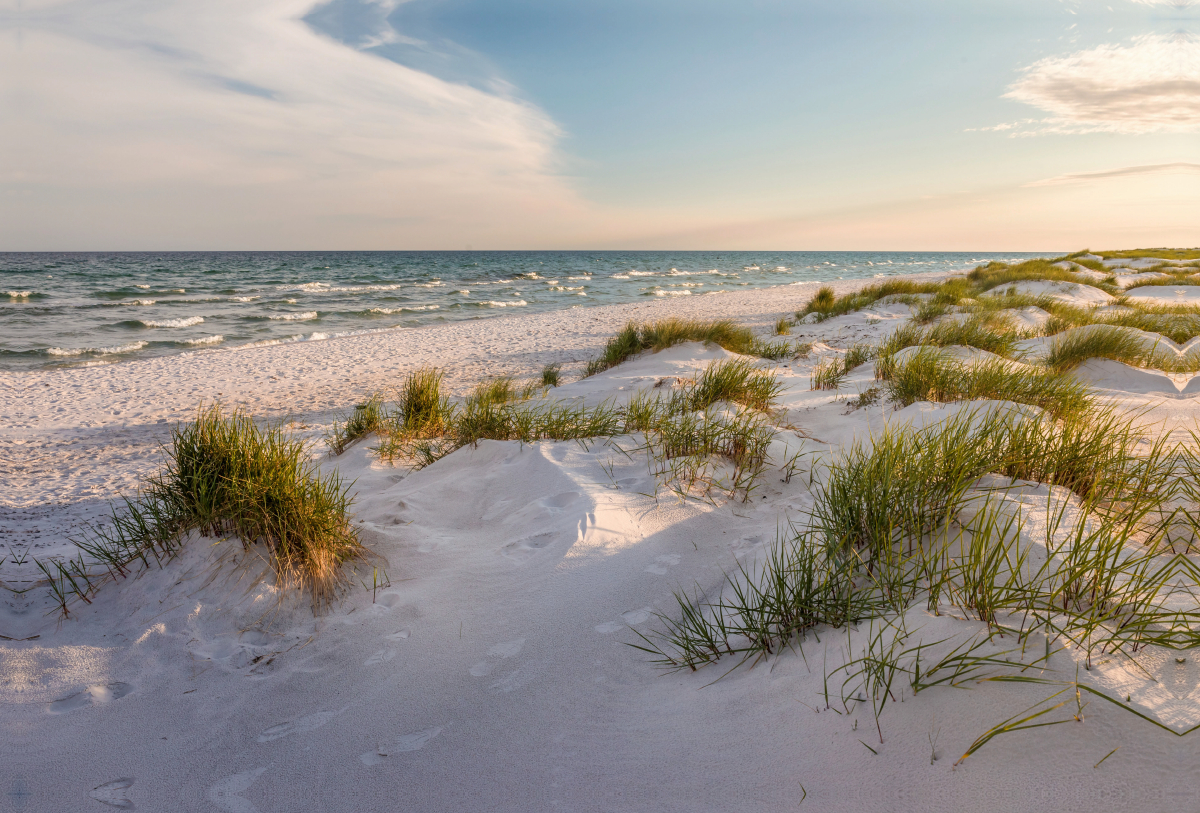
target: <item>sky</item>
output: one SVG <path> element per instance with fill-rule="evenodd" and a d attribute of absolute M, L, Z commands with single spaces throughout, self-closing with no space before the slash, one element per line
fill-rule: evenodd
<path fill-rule="evenodd" d="M 1200 244 L 1200 1 L 1140 0 L 407 0 L 0 0 L 0 250 L 649 249 L 1040 251 Z"/>

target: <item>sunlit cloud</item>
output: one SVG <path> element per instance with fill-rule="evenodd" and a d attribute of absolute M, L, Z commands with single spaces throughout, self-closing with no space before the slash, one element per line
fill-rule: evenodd
<path fill-rule="evenodd" d="M 1150 165 L 1123 167 L 1109 170 L 1061 175 L 1025 184 L 1026 187 L 1050 186 L 1063 184 L 1080 183 L 1109 179 L 1138 176 L 1163 175 L 1200 174 L 1200 164 L 1184 162 L 1175 162 Z"/>
<path fill-rule="evenodd" d="M 1007 130 L 1013 135 L 1056 133 L 1109 132 L 1137 134 L 1159 132 L 1200 132 L 1200 40 L 1184 33 L 1169 36 L 1149 35 L 1138 37 L 1128 45 L 1104 45 L 1065 56 L 1046 58 L 1028 67 L 1004 96 L 1043 110 L 1050 116 L 987 129 Z"/>
<path fill-rule="evenodd" d="M 560 229 L 583 220 L 587 207 L 561 175 L 558 126 L 545 112 L 508 92 L 502 83 L 483 89 L 451 83 L 323 37 L 303 21 L 314 0 L 43 0 L 6 13 L 0 5 L 0 29 L 11 29 L 0 49 L 0 75 L 23 78 L 6 90 L 5 126 L 0 128 L 0 184 L 24 191 L 22 203 L 0 223 L 0 239 L 10 245 L 36 243 L 38 234 L 74 236 L 84 247 L 178 245 L 182 235 L 205 246 L 294 247 L 498 246 L 527 244 L 545 228 Z"/>

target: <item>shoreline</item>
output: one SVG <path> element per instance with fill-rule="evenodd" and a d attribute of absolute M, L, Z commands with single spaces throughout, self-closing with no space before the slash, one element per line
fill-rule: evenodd
<path fill-rule="evenodd" d="M 531 375 L 544 363 L 562 362 L 568 374 L 596 353 L 629 320 L 651 320 L 671 316 L 733 319 L 753 328 L 768 327 L 777 317 L 801 309 L 820 285 L 830 285 L 838 295 L 877 282 L 876 278 L 795 284 L 710 296 L 508 315 L 441 325 L 386 329 L 373 333 L 255 347 L 233 347 L 90 367 L 0 373 L 0 413 L 9 416 L 9 433 L 24 435 L 68 429 L 136 426 L 161 420 L 185 420 L 200 402 L 222 401 L 244 407 L 260 417 L 307 413 L 342 408 L 372 391 L 394 384 L 398 375 L 428 363 L 445 369 L 447 386 L 456 394 L 487 375 Z M 936 280 L 949 275 L 939 271 L 886 278 Z M 358 375 L 347 375 L 345 364 L 359 364 Z M 191 378 L 191 388 L 179 388 L 178 376 Z M 50 417 L 41 409 L 49 402 L 56 408 Z M 155 407 L 138 406 L 138 402 L 150 400 Z M 280 373 L 291 373 L 289 381 L 280 381 Z"/>

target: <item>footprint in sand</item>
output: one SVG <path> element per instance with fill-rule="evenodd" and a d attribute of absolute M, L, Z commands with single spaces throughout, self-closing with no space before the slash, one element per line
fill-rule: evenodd
<path fill-rule="evenodd" d="M 613 621 L 594 626 L 595 631 L 602 634 L 611 634 L 622 630 L 628 627 L 643 623 L 648 620 L 655 613 L 651 608 L 640 608 L 642 609 L 627 611 L 621 615 L 621 621 Z"/>
<path fill-rule="evenodd" d="M 258 813 L 258 809 L 248 800 L 241 795 L 250 789 L 259 776 L 266 771 L 265 766 L 252 770 L 226 777 L 218 781 L 208 790 L 207 799 L 226 813 Z"/>
<path fill-rule="evenodd" d="M 381 649 L 370 656 L 364 663 L 365 666 L 371 666 L 376 665 L 390 661 L 396 657 L 398 651 L 394 649 Z"/>
<path fill-rule="evenodd" d="M 398 737 L 394 741 L 382 744 L 375 750 L 360 755 L 359 759 L 364 765 L 372 766 L 380 764 L 390 755 L 421 750 L 429 741 L 440 734 L 443 729 L 438 726 Z"/>
<path fill-rule="evenodd" d="M 540 550 L 547 547 L 554 541 L 556 534 L 552 532 L 544 532 L 511 542 L 503 546 L 500 550 L 501 555 L 518 562 L 522 562 L 536 554 Z"/>
<path fill-rule="evenodd" d="M 539 504 L 547 509 L 551 513 L 558 513 L 563 509 L 578 501 L 582 496 L 579 492 L 571 491 L 545 498 L 539 501 Z"/>
<path fill-rule="evenodd" d="M 117 700 L 129 694 L 133 689 L 132 685 L 120 682 L 94 685 L 66 697 L 58 699 L 49 703 L 46 710 L 51 714 L 60 714 L 68 712 L 95 704 L 102 704 Z"/>
<path fill-rule="evenodd" d="M 123 810 L 135 810 L 135 805 L 127 796 L 127 791 L 134 783 L 134 778 L 120 778 L 95 787 L 89 794 L 90 798 L 112 807 Z"/>
<path fill-rule="evenodd" d="M 267 728 L 258 735 L 257 740 L 260 743 L 270 742 L 294 734 L 309 732 L 322 727 L 336 716 L 347 710 L 348 705 L 336 711 L 319 712 L 301 717 L 296 720 L 283 723 Z"/>
<path fill-rule="evenodd" d="M 519 654 L 525 642 L 526 638 L 520 638 L 512 641 L 495 645 L 489 650 L 487 659 L 479 662 L 471 667 L 469 671 L 472 676 L 481 677 L 488 675 L 501 661 L 515 656 Z"/>
<path fill-rule="evenodd" d="M 635 610 L 627 611 L 621 615 L 622 620 L 627 624 L 631 626 L 637 625 L 643 623 L 648 620 L 654 613 L 653 609 L 648 607 Z"/>
<path fill-rule="evenodd" d="M 396 632 L 386 636 L 387 640 L 397 641 L 409 638 L 411 634 L 411 630 L 408 628 L 404 628 Z"/>
<path fill-rule="evenodd" d="M 676 554 L 664 555 L 656 557 L 655 563 L 645 568 L 643 571 L 659 575 L 664 575 L 668 573 L 668 568 L 673 567 L 679 564 L 681 560 L 681 556 Z"/>

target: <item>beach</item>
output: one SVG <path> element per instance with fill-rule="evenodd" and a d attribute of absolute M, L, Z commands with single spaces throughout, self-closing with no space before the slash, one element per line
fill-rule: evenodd
<path fill-rule="evenodd" d="M 314 462 L 353 482 L 352 520 L 373 556 L 338 602 L 316 615 L 303 595 L 278 588 L 261 551 L 193 534 L 177 559 L 107 583 L 62 619 L 46 594 L 33 590 L 4 599 L 0 745 L 12 810 L 121 809 L 189 811 L 761 811 L 1023 810 L 1068 804 L 1095 810 L 1172 810 L 1200 795 L 1187 778 L 1196 745 L 1102 700 L 1068 693 L 1062 724 L 1002 736 L 959 763 L 981 734 L 1043 702 L 1057 687 L 1010 681 L 913 691 L 897 683 L 880 715 L 839 665 L 863 653 L 880 626 L 874 621 L 817 629 L 769 656 L 666 671 L 641 646 L 681 610 L 677 596 L 719 595 L 727 573 L 758 573 L 769 550 L 815 506 L 823 475 L 798 473 L 797 452 L 823 458 L 896 422 L 922 427 L 952 420 L 971 402 L 885 405 L 868 397 L 880 384 L 870 363 L 846 371 L 833 389 L 814 389 L 814 374 L 858 345 L 879 345 L 913 318 L 914 304 L 883 300 L 825 320 L 799 319 L 819 285 L 801 285 L 511 316 L 281 345 L 193 353 L 93 367 L 0 374 L 2 574 L 9 587 L 30 587 L 40 576 L 11 557 L 73 556 L 72 537 L 158 469 L 172 427 L 214 402 L 284 425 L 312 444 Z M 670 390 L 739 355 L 695 340 L 638 356 L 586 378 L 579 375 L 625 325 L 669 318 L 734 321 L 768 340 L 781 317 L 793 320 L 786 340 L 812 345 L 802 354 L 752 362 L 780 382 L 779 410 L 767 467 L 753 490 L 683 499 L 662 484 L 637 439 L 478 441 L 416 471 L 378 459 L 369 438 L 331 456 L 321 440 L 359 404 L 425 366 L 441 369 L 446 393 L 459 398 L 491 375 L 533 380 L 547 364 L 561 364 L 562 383 L 544 397 L 577 406 L 628 405 L 639 391 Z M 1123 660 L 1064 648 L 1048 660 L 1058 680 L 1084 680 L 1178 731 L 1200 723 L 1193 693 L 1200 664 L 1159 658 L 1150 681 Z M 1178 378 L 1108 361 L 1088 361 L 1077 374 L 1097 397 L 1138 409 L 1172 433 L 1195 418 Z M 913 641 L 976 635 L 983 656 L 1009 658 L 1016 641 L 956 609 L 931 610 L 922 601 L 899 612 Z M 1056 505 L 1055 488 L 1031 483 L 1016 496 L 1032 518 Z M 825 283 L 839 298 L 879 279 Z M 941 273 L 888 278 L 926 284 L 948 279 Z"/>

